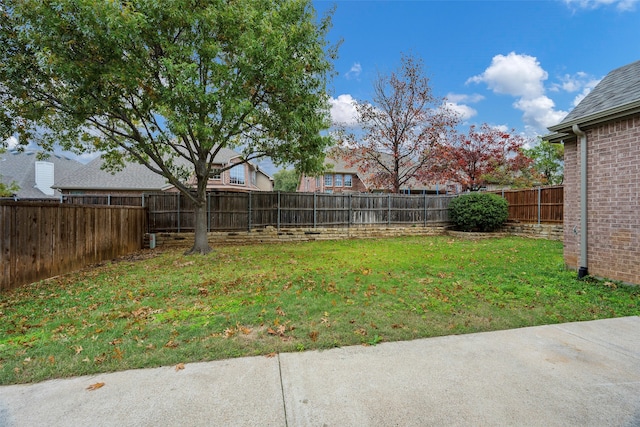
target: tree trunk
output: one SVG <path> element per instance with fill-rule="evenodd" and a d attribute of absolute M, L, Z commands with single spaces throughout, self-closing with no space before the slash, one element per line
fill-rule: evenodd
<path fill-rule="evenodd" d="M 184 254 L 207 254 L 212 250 L 208 243 L 207 203 L 206 182 L 206 177 L 205 180 L 198 179 L 197 192 L 197 202 L 195 205 L 195 223 L 194 246 Z"/>

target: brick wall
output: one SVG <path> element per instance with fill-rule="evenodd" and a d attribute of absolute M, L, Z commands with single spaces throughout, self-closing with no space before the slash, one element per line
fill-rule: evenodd
<path fill-rule="evenodd" d="M 630 118 L 613 121 L 609 123 L 586 129 L 588 149 L 588 269 L 590 275 L 639 284 L 640 283 L 640 114 Z M 565 204 L 564 215 L 565 263 L 572 268 L 579 268 L 580 198 L 580 178 L 579 143 L 565 145 Z"/>

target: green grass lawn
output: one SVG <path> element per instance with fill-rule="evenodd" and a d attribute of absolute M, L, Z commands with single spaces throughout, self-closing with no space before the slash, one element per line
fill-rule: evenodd
<path fill-rule="evenodd" d="M 561 242 L 516 238 L 468 240 L 445 237 L 418 237 L 374 240 L 359 240 L 223 247 L 206 256 L 183 256 L 181 250 L 150 251 L 0 294 L 0 384 L 33 382 L 51 378 L 235 357 L 327 348 L 357 344 L 372 345 L 382 342 L 640 314 L 640 288 L 593 280 L 577 281 L 575 272 L 564 270 Z"/>

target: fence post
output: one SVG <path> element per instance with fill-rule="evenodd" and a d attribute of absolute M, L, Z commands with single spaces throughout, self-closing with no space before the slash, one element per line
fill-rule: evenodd
<path fill-rule="evenodd" d="M 280 196 L 280 191 L 278 191 L 277 196 L 277 230 L 279 233 L 280 229 L 280 225 L 281 217 L 280 219 L 281 213 L 281 209 L 280 205 L 281 201 Z"/>
<path fill-rule="evenodd" d="M 177 232 L 180 233 L 180 194 L 178 191 L 177 196 Z"/>
<path fill-rule="evenodd" d="M 252 217 L 252 192 L 249 192 L 248 199 L 248 231 L 250 232 L 252 228 L 252 221 L 251 223 Z"/>
<path fill-rule="evenodd" d="M 315 191 L 313 194 L 313 228 L 315 229 L 317 225 L 317 194 Z"/>
<path fill-rule="evenodd" d="M 349 194 L 348 197 L 349 202 L 348 221 L 348 227 L 349 229 L 352 222 L 352 194 Z"/>
<path fill-rule="evenodd" d="M 541 222 L 541 187 L 538 187 L 538 224 L 542 223 Z"/>
<path fill-rule="evenodd" d="M 424 227 L 428 226 L 427 225 L 427 193 L 424 193 Z"/>
<path fill-rule="evenodd" d="M 388 226 L 392 225 L 391 224 L 391 194 L 388 194 Z"/>
<path fill-rule="evenodd" d="M 107 205 L 110 206 L 111 204 L 111 194 L 108 194 L 107 197 Z"/>

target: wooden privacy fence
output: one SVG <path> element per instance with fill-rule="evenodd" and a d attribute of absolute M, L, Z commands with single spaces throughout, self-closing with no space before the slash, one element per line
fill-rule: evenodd
<path fill-rule="evenodd" d="M 207 198 L 208 214 L 208 231 L 230 231 L 239 230 L 246 231 L 267 227 L 346 227 L 362 225 L 404 225 L 411 224 L 422 225 L 447 223 L 449 219 L 448 214 L 448 205 L 453 196 L 421 196 L 378 194 L 357 194 L 287 193 L 276 192 L 226 193 L 209 193 Z M 194 230 L 194 205 L 188 198 L 178 193 L 145 194 L 144 199 L 145 206 L 148 210 L 148 227 L 150 232 L 184 232 Z"/>
<path fill-rule="evenodd" d="M 146 211 L 140 207 L 117 207 L 87 206 L 41 203 L 0 201 L 0 290 L 5 290 L 77 269 L 90 264 L 99 262 L 132 252 L 141 248 L 146 226 Z"/>
<path fill-rule="evenodd" d="M 549 187 L 541 187 L 529 189 L 509 190 L 493 191 L 493 193 L 498 194 L 505 198 L 508 202 L 509 206 L 509 221 L 516 221 L 530 223 L 563 223 L 563 186 L 551 186 Z"/>

